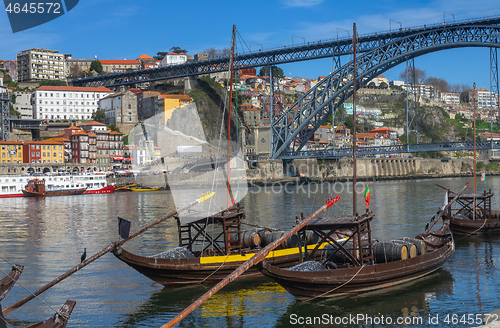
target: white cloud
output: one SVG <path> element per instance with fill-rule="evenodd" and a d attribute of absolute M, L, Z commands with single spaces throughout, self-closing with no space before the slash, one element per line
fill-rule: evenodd
<path fill-rule="evenodd" d="M 283 3 L 288 7 L 308 7 L 317 5 L 323 2 L 325 0 L 283 0 Z"/>

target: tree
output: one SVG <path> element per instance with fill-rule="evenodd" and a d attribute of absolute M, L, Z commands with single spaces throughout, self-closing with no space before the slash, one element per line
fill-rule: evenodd
<path fill-rule="evenodd" d="M 188 51 L 179 47 L 171 47 L 170 50 L 171 52 L 178 53 L 176 54 L 182 53 L 186 54 Z"/>
<path fill-rule="evenodd" d="M 104 111 L 100 110 L 96 110 L 92 115 L 92 120 L 99 121 L 106 119 L 106 115 Z"/>
<path fill-rule="evenodd" d="M 70 70 L 70 76 L 73 78 L 78 78 L 82 76 L 83 72 L 80 66 L 78 65 L 73 65 Z"/>
<path fill-rule="evenodd" d="M 103 70 L 102 65 L 100 61 L 96 59 L 97 60 L 92 61 L 90 67 L 89 71 L 94 71 L 98 73 L 99 74 L 101 74 Z"/>
<path fill-rule="evenodd" d="M 212 47 L 204 50 L 201 52 L 208 54 L 208 58 L 210 59 L 220 57 L 228 57 L 231 55 L 231 51 L 229 48 L 225 48 L 221 50 L 216 49 Z"/>
<path fill-rule="evenodd" d="M 152 56 L 157 60 L 162 60 L 168 52 L 157 52 L 157 55 L 156 56 Z"/>
<path fill-rule="evenodd" d="M 120 130 L 118 126 L 114 123 L 112 123 L 106 126 L 112 131 L 119 132 L 120 132 Z"/>
<path fill-rule="evenodd" d="M 380 89 L 388 89 L 389 86 L 388 85 L 386 82 L 381 82 L 379 86 Z"/>
<path fill-rule="evenodd" d="M 273 77 L 276 77 L 283 78 L 284 74 L 283 70 L 280 68 L 276 66 L 272 66 L 272 73 Z M 269 73 L 269 69 L 266 68 L 268 67 L 262 67 L 259 72 L 259 76 L 268 76 L 270 72 Z"/>
<path fill-rule="evenodd" d="M 413 83 L 413 70 L 412 70 L 408 67 L 407 67 L 400 73 L 399 78 L 404 81 L 408 84 Z M 425 70 L 422 70 L 415 67 L 415 80 L 417 84 L 419 83 L 423 83 L 427 76 Z M 407 73 L 408 70 L 408 75 Z"/>
<path fill-rule="evenodd" d="M 433 77 L 427 77 L 429 78 L 425 79 L 424 83 L 432 86 L 441 91 L 450 91 L 450 86 L 447 81 L 441 78 Z"/>

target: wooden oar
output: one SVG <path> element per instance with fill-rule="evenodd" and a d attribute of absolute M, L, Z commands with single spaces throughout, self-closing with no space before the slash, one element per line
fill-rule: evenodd
<path fill-rule="evenodd" d="M 464 188 L 447 204 L 434 219 L 424 233 L 428 233 L 430 230 L 435 224 L 442 216 L 448 209 L 459 197 L 465 190 L 466 188 L 470 186 L 470 182 L 467 182 Z M 445 187 L 439 186 L 443 188 Z"/>
<path fill-rule="evenodd" d="M 213 295 L 229 283 L 234 280 L 252 266 L 260 262 L 274 249 L 284 241 L 304 227 L 339 200 L 341 196 L 337 196 L 329 199 L 324 206 L 323 206 L 311 215 L 303 220 L 296 226 L 292 229 L 284 234 L 278 239 L 265 247 L 248 260 L 241 265 L 225 278 L 180 313 L 168 323 L 162 326 L 161 328 L 168 328 L 173 326 L 181 321 L 185 317 L 192 312 Z"/>
<path fill-rule="evenodd" d="M 6 316 L 21 306 L 68 277 L 89 264 L 106 254 L 121 246 L 130 239 L 134 238 L 154 226 L 174 216 L 183 211 L 187 210 L 204 201 L 212 197 L 216 192 L 207 192 L 202 195 L 202 197 L 179 209 L 173 211 L 164 217 L 161 218 L 148 225 L 136 232 L 130 235 L 128 239 L 123 239 L 117 242 L 113 242 L 102 250 L 58 277 L 30 295 L 3 310 L 3 315 Z"/>

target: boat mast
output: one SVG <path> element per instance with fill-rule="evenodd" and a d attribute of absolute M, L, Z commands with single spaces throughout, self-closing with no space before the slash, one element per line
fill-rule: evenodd
<path fill-rule="evenodd" d="M 474 177 L 474 198 L 473 196 L 474 206 L 473 219 L 475 219 L 476 207 L 476 194 L 477 190 L 476 179 L 477 181 L 476 173 L 477 175 L 476 169 L 477 165 L 476 164 L 476 116 L 476 85 L 474 81 L 473 90 L 474 90 L 473 97 L 473 133 L 474 153 L 474 157 L 473 161 L 474 169 L 473 167 Z"/>
<path fill-rule="evenodd" d="M 227 196 L 228 194 L 227 201 L 227 207 L 229 208 L 231 204 L 230 176 L 230 156 L 231 152 L 230 145 L 230 128 L 231 122 L 232 100 L 233 85 L 234 61 L 235 35 L 236 27 L 237 26 L 233 25 L 232 38 L 232 43 L 230 63 L 230 84 L 229 82 L 230 88 L 229 103 L 228 124 L 227 147 Z"/>
<path fill-rule="evenodd" d="M 356 122 L 356 82 L 357 78 L 356 55 L 357 33 L 356 27 L 356 23 L 353 23 L 353 38 L 352 42 L 353 50 L 353 94 L 353 216 L 357 216 L 357 212 L 356 201 L 357 197 L 356 192 L 356 168 L 357 164 L 356 157 L 357 139 L 356 128 L 357 127 Z"/>

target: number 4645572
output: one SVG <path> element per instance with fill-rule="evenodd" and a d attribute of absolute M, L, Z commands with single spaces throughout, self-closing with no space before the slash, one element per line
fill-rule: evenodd
<path fill-rule="evenodd" d="M 22 12 L 27 13 L 35 14 L 37 13 L 41 14 L 45 13 L 47 14 L 51 13 L 56 14 L 60 14 L 61 4 L 59 3 L 25 3 L 21 8 L 21 4 L 17 3 L 9 3 L 7 7 L 6 6 L 6 11 L 10 14 L 12 13 L 17 14 Z"/>

